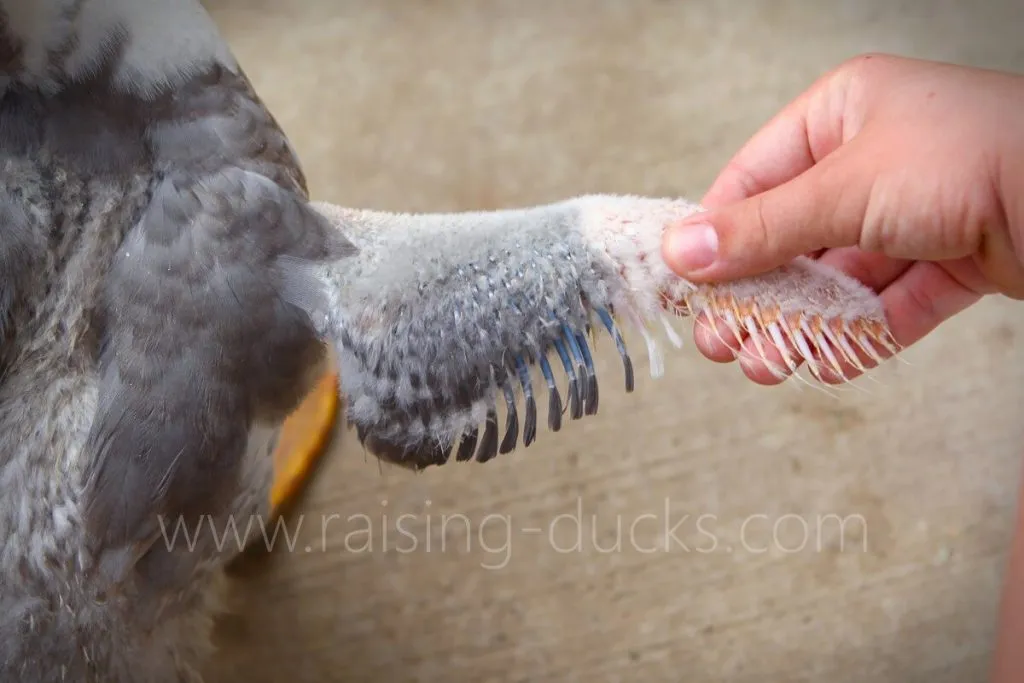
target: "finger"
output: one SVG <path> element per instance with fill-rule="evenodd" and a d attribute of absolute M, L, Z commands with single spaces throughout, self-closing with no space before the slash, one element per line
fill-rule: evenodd
<path fill-rule="evenodd" d="M 983 295 L 966 286 L 942 265 L 935 262 L 920 261 L 915 263 L 881 293 L 882 304 L 888 321 L 891 335 L 899 348 L 906 348 L 916 343 L 936 329 L 939 325 L 978 302 Z M 876 367 L 879 359 L 888 359 L 893 353 L 875 344 L 877 359 L 866 353 L 858 353 L 860 368 L 848 363 L 843 363 L 840 372 L 825 370 L 822 378 L 825 382 L 835 384 L 856 378 L 866 370 Z"/>
<path fill-rule="evenodd" d="M 984 295 L 964 284 L 962 275 L 951 273 L 949 268 L 934 262 L 917 262 L 907 267 L 904 262 L 880 263 L 874 278 L 864 278 L 866 285 L 875 287 L 887 276 L 900 271 L 883 290 L 880 295 L 893 339 L 900 348 L 909 347 L 933 331 L 941 324 L 980 300 Z M 789 372 L 780 373 L 779 368 L 787 368 L 783 353 L 791 353 L 792 349 L 778 349 L 768 340 L 761 339 L 766 364 L 751 339 L 744 339 L 739 350 L 731 349 L 732 358 L 739 358 L 745 376 L 758 384 L 773 385 L 784 381 Z M 826 359 L 816 358 L 822 380 L 827 383 L 836 384 L 854 379 L 878 364 L 878 359 L 886 359 L 892 355 L 888 350 L 874 344 L 874 355 L 855 349 L 856 359 L 847 359 L 845 353 L 834 353 L 839 368 L 832 369 Z M 850 255 L 836 254 L 833 260 L 838 262 Z"/>
<path fill-rule="evenodd" d="M 847 247 L 829 250 L 819 261 L 836 268 L 852 277 L 874 291 L 881 293 L 911 268 L 914 262 L 906 259 L 895 259 L 879 253 L 869 252 Z M 877 362 L 854 345 L 848 349 L 834 349 L 833 357 L 824 359 L 816 356 L 815 360 L 819 363 L 826 362 L 821 367 L 821 379 L 829 383 L 839 383 L 860 375 L 863 368 L 873 367 Z M 838 362 L 838 368 L 833 369 L 831 361 Z M 851 350 L 854 358 L 847 358 Z"/>
<path fill-rule="evenodd" d="M 933 262 L 916 262 L 912 267 L 889 286 L 881 295 L 893 338 L 902 347 L 908 347 L 936 329 L 939 325 L 979 301 L 982 295 L 964 285 L 940 264 Z"/>
<path fill-rule="evenodd" d="M 715 208 L 754 196 L 789 181 L 813 166 L 841 145 L 846 137 L 851 137 L 853 132 L 844 130 L 846 121 L 842 110 L 849 81 L 845 76 L 848 70 L 837 68 L 825 74 L 765 124 L 736 154 L 727 164 L 701 201 L 706 208 Z"/>
<path fill-rule="evenodd" d="M 663 240 L 662 253 L 666 264 L 679 275 L 694 282 L 707 282 L 736 279 L 762 273 L 789 262 L 798 256 L 827 247 L 853 246 L 858 245 L 875 177 L 868 162 L 872 155 L 870 144 L 861 154 L 862 141 L 854 141 L 798 177 L 775 188 L 741 201 L 694 215 L 669 227 Z"/>
<path fill-rule="evenodd" d="M 901 275 L 909 269 L 913 261 L 905 259 L 896 259 L 879 252 L 867 252 L 855 247 L 842 247 L 825 250 L 817 260 L 822 263 L 837 269 L 857 280 L 862 284 L 876 292 L 881 292 L 891 284 Z"/>
<path fill-rule="evenodd" d="M 793 364 L 793 355 L 791 349 L 778 347 L 771 339 L 766 336 L 759 335 L 756 339 L 748 336 L 743 343 L 742 347 L 737 355 L 743 373 L 750 379 L 756 383 L 767 386 L 780 384 L 790 377 L 799 365 Z"/>
<path fill-rule="evenodd" d="M 715 208 L 733 203 L 761 193 L 793 178 L 813 166 L 816 162 L 807 141 L 806 118 L 803 106 L 794 103 L 773 119 L 753 137 L 725 167 L 702 199 L 701 204 L 707 208 Z"/>
<path fill-rule="evenodd" d="M 742 363 L 745 374 L 758 384 L 777 384 L 791 373 L 792 368 L 799 368 L 803 363 L 801 357 L 787 339 L 783 348 L 778 348 L 771 339 L 762 338 L 762 347 L 775 367 L 770 368 L 757 358 L 756 347 L 747 343 L 748 337 L 745 333 L 738 340 L 721 319 L 708 320 L 705 316 L 700 316 L 694 331 L 695 343 L 699 351 L 710 360 L 717 362 L 729 362 L 739 359 Z M 911 267 L 911 261 L 888 258 L 882 254 L 866 252 L 856 248 L 827 249 L 818 260 L 849 275 L 876 292 L 881 292 Z M 859 373 L 855 365 L 846 359 L 844 353 L 837 353 L 836 357 L 844 376 L 849 377 Z M 857 361 L 862 364 L 873 362 L 865 354 L 858 354 Z M 832 372 L 827 376 L 838 381 L 841 377 Z M 792 366 L 786 362 L 786 355 L 792 362 Z"/>
<path fill-rule="evenodd" d="M 890 258 L 882 254 L 863 251 L 854 247 L 824 250 L 817 260 L 849 275 L 877 293 L 882 291 L 910 267 L 911 261 Z M 737 360 L 748 335 L 742 332 L 737 338 L 722 319 L 716 318 L 709 319 L 704 313 L 697 318 L 694 328 L 694 341 L 699 351 L 707 358 L 715 362 L 729 362 Z M 775 361 L 788 369 L 782 354 L 788 354 L 797 368 L 801 363 L 800 356 L 788 341 L 783 349 L 774 349 L 779 352 L 773 355 Z M 773 384 L 775 378 L 770 379 L 762 374 L 760 378 Z M 765 343 L 775 347 L 771 340 L 765 340 Z"/>
<path fill-rule="evenodd" d="M 707 358 L 715 362 L 723 363 L 735 361 L 746 336 L 741 334 L 738 338 L 721 319 L 702 312 L 697 316 L 693 330 L 694 342 L 699 351 Z"/>

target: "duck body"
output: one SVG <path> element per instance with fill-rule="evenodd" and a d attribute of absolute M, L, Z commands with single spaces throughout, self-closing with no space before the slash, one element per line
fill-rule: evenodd
<path fill-rule="evenodd" d="M 326 223 L 307 210 L 305 180 L 288 141 L 254 92 L 202 8 L 192 0 L 1 0 L 0 5 L 0 230 L 0 540 L 0 680 L 150 682 L 199 680 L 200 663 L 208 651 L 221 567 L 245 547 L 246 520 L 267 513 L 275 439 L 283 420 L 325 370 L 325 347 L 299 310 L 276 296 L 275 258 L 327 249 Z"/>

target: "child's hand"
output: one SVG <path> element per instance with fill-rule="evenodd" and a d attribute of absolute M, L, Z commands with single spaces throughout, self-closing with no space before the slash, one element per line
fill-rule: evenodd
<path fill-rule="evenodd" d="M 823 77 L 761 130 L 728 165 L 702 202 L 710 211 L 687 219 L 666 232 L 663 253 L 670 267 L 689 280 L 705 282 L 745 277 L 772 269 L 801 254 L 817 254 L 881 293 L 895 340 L 906 347 L 990 292 L 1024 300 L 1024 97 L 1024 80 L 1021 76 L 886 56 L 865 56 L 850 61 Z M 712 360 L 731 361 L 745 339 L 727 346 L 702 323 L 695 326 L 698 348 Z M 781 381 L 752 359 L 743 366 L 749 378 L 765 384 Z M 720 334 L 733 341 L 725 325 L 718 325 Z"/>

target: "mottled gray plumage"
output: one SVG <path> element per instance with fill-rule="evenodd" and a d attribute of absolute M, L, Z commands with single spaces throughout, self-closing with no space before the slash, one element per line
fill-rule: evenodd
<path fill-rule="evenodd" d="M 0 6 L 0 67 L 5 79 L 0 106 L 0 162 L 3 168 L 0 319 L 3 342 L 0 393 L 0 532 L 7 541 L 0 560 L 0 680 L 87 680 L 89 671 L 105 680 L 167 680 L 190 667 L 169 643 L 149 642 L 164 655 L 147 657 L 137 638 L 199 597 L 189 586 L 211 555 L 163 548 L 160 527 L 262 509 L 267 482 L 254 486 L 247 451 L 270 452 L 271 434 L 322 372 L 325 349 L 304 311 L 280 297 L 281 258 L 337 258 L 349 250 L 339 232 L 308 206 L 303 175 L 285 137 L 241 73 L 219 48 L 180 56 L 159 88 L 124 73 L 138 61 L 138 27 L 128 21 L 148 4 L 154 16 L 166 11 L 150 1 L 72 0 L 5 0 Z M 181 24 L 163 30 L 211 31 L 192 2 L 174 2 Z M 106 647 L 99 635 L 106 628 L 115 634 Z M 136 671 L 118 669 L 117 661 L 135 662 Z"/>
<path fill-rule="evenodd" d="M 325 338 L 337 338 L 342 390 L 350 399 L 349 416 L 369 450 L 389 461 L 414 468 L 446 462 L 459 436 L 478 439 L 477 426 L 484 426 L 477 459 L 488 460 L 513 448 L 518 439 L 518 411 L 506 401 L 506 387 L 518 394 L 522 387 L 520 369 L 545 357 L 571 336 L 585 335 L 595 310 L 607 309 L 610 297 L 602 284 L 615 275 L 585 242 L 577 227 L 582 223 L 580 206 L 570 202 L 524 210 L 412 217 L 350 212 L 348 237 L 358 246 L 361 255 L 340 267 L 322 269 L 333 295 L 323 313 Z M 498 436 L 498 415 L 502 410 L 517 421 Z M 524 427 L 536 423 L 536 406 L 526 406 Z M 571 406 L 580 404 L 580 392 L 570 391 Z M 572 363 L 569 367 L 582 376 L 587 370 Z"/>
<path fill-rule="evenodd" d="M 699 208 L 687 201 L 608 196 L 582 197 L 545 206 L 480 213 L 409 215 L 350 210 L 309 201 L 297 157 L 196 0 L 0 0 L 0 496 L 0 681 L 195 682 L 208 651 L 221 567 L 242 549 L 247 520 L 267 513 L 272 451 L 280 425 L 323 371 L 327 343 L 337 350 L 348 417 L 366 447 L 380 458 L 412 468 L 466 460 L 486 461 L 536 440 L 541 429 L 598 413 L 600 392 L 590 344 L 601 329 L 609 334 L 622 360 L 625 389 L 633 389 L 634 367 L 619 324 L 642 335 L 655 376 L 661 359 L 648 325 L 662 322 L 671 341 L 678 342 L 667 314 L 720 314 L 735 330 L 793 347 L 795 359 L 834 368 L 837 354 L 860 368 L 859 354 L 878 360 L 870 342 L 886 345 L 884 316 L 876 296 L 851 279 L 805 259 L 764 277 L 700 288 L 672 274 L 660 258 L 660 234 L 666 224 Z"/>
<path fill-rule="evenodd" d="M 1 143 L 7 159 L 29 160 L 41 177 L 28 185 L 41 195 L 31 206 L 59 213 L 71 203 L 66 188 L 80 186 L 81 202 L 97 210 L 108 249 L 93 262 L 95 277 L 103 283 L 91 309 L 90 331 L 97 346 L 100 378 L 97 413 L 85 449 L 92 453 L 85 491 L 86 524 L 99 549 L 147 550 L 159 532 L 154 512 L 170 519 L 218 512 L 233 492 L 248 430 L 255 419 L 273 425 L 295 406 L 323 357 L 323 346 L 300 309 L 278 297 L 275 264 L 281 256 L 319 258 L 344 253 L 336 232 L 306 205 L 301 173 L 284 137 L 243 78 L 217 62 L 209 63 L 171 90 L 148 98 L 121 93 L 112 87 L 109 72 L 126 38 L 115 35 L 94 73 L 50 96 L 12 81 L 6 90 Z M 32 233 L 56 235 L 80 248 L 94 235 L 73 234 L 81 224 L 60 225 L 31 224 Z M 118 203 L 114 208 L 101 203 L 108 196 Z"/>

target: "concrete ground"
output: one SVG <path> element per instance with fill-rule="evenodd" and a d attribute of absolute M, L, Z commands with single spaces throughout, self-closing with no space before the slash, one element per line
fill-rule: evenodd
<path fill-rule="evenodd" d="M 1024 307 L 994 298 L 954 320 L 869 381 L 837 400 L 793 384 L 768 389 L 747 382 L 736 367 L 708 363 L 691 347 L 670 356 L 667 377 L 652 382 L 641 359 L 636 394 L 623 393 L 614 348 L 601 346 L 602 416 L 541 437 L 537 445 L 484 466 L 451 466 L 416 475 L 379 466 L 343 431 L 275 552 L 245 565 L 235 586 L 236 614 L 220 626 L 221 653 L 210 680 L 275 682 L 686 681 L 972 682 L 986 679 L 1024 439 Z M 825 70 L 859 51 L 879 50 L 1024 71 L 1024 6 L 1017 2 L 838 0 L 512 2 L 293 0 L 209 0 L 210 9 L 303 157 L 314 196 L 352 206 L 414 211 L 520 206 L 597 191 L 699 197 L 732 152 L 772 114 Z"/>

